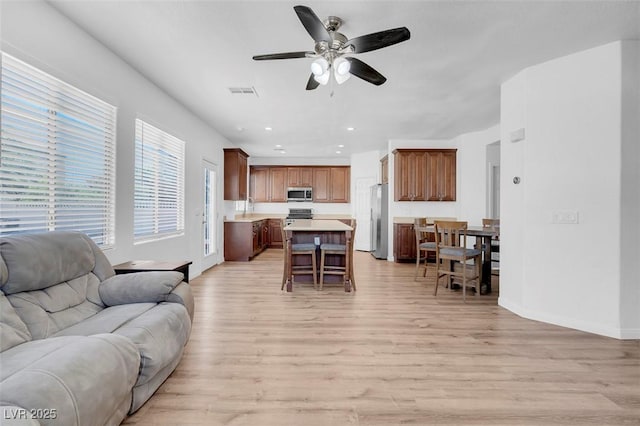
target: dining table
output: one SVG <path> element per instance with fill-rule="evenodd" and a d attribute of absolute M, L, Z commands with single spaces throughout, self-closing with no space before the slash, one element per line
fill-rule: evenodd
<path fill-rule="evenodd" d="M 483 253 L 482 258 L 482 265 L 481 294 L 487 294 L 492 292 L 491 279 L 491 270 L 492 266 L 491 253 L 491 241 L 500 234 L 497 229 L 480 226 L 468 226 L 465 235 L 475 237 L 476 241 L 475 248 L 481 249 Z M 435 226 L 429 225 L 425 227 L 423 231 L 435 233 Z"/>
<path fill-rule="evenodd" d="M 476 238 L 476 248 L 480 248 L 483 252 L 482 273 L 481 294 L 487 294 L 492 292 L 491 283 L 492 258 L 491 255 L 491 241 L 499 235 L 497 230 L 481 226 L 469 226 L 466 231 L 466 236 L 471 236 Z"/>
<path fill-rule="evenodd" d="M 314 243 L 318 252 L 322 243 L 337 244 L 341 244 L 350 248 L 353 228 L 340 220 L 328 219 L 296 219 L 291 223 L 284 227 L 286 239 L 287 252 L 289 257 L 286 281 L 286 292 L 293 292 L 293 281 L 292 268 L 296 260 L 293 259 L 291 248 L 293 244 L 297 244 Z M 346 255 L 335 258 L 327 261 L 334 262 L 340 262 L 340 266 L 346 267 L 344 278 L 344 286 L 345 292 L 350 292 L 352 287 L 351 278 L 354 275 L 350 268 L 353 263 L 350 258 L 352 255 L 352 250 L 346 250 Z M 316 255 L 317 262 L 319 262 L 320 256 Z M 317 270 L 321 267 L 318 263 Z"/>

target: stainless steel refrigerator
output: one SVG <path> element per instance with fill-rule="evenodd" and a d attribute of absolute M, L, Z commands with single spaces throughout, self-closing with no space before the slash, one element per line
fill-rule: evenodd
<path fill-rule="evenodd" d="M 388 243 L 388 184 L 378 184 L 371 187 L 371 232 L 372 254 L 375 258 L 382 259 L 387 259 Z"/>

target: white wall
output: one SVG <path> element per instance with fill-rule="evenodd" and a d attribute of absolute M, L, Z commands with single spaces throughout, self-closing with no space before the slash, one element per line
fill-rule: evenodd
<path fill-rule="evenodd" d="M 622 140 L 621 153 L 622 157 L 621 190 L 622 205 L 621 220 L 621 256 L 620 327 L 623 331 L 628 330 L 630 335 L 640 336 L 640 243 L 640 176 L 640 41 L 623 41 L 622 46 Z"/>
<path fill-rule="evenodd" d="M 622 205 L 628 201 L 621 198 L 621 175 L 628 166 L 638 170 L 637 129 L 630 129 L 628 148 L 636 151 L 635 160 L 627 160 L 630 164 L 622 168 L 622 51 L 620 41 L 534 66 L 520 73 L 502 86 L 501 125 L 502 202 L 501 209 L 501 305 L 526 317 L 614 337 L 640 337 L 640 321 L 621 310 L 622 291 L 634 296 L 636 317 L 638 309 L 637 270 L 635 265 L 635 287 L 623 288 L 621 275 L 631 260 L 622 258 Z M 578 224 L 552 224 L 553 213 L 565 210 L 578 211 Z M 511 131 L 525 128 L 525 139 L 515 143 L 510 142 Z M 637 254 L 638 238 L 624 242 Z M 630 211 L 638 212 L 637 192 Z M 512 182 L 513 176 L 522 177 L 519 186 Z M 637 215 L 631 230 L 637 234 Z M 638 68 L 635 60 L 633 71 L 637 77 Z M 628 325 L 622 328 L 622 317 Z M 628 178 L 637 177 L 637 172 Z"/>
<path fill-rule="evenodd" d="M 132 259 L 192 259 L 191 277 L 198 275 L 201 270 L 202 242 L 201 238 L 202 188 L 202 159 L 206 158 L 219 167 L 218 193 L 222 195 L 223 169 L 222 145 L 230 145 L 225 139 L 98 42 L 44 2 L 3 2 L 1 12 L 2 50 L 117 107 L 116 231 L 116 247 L 105 252 L 113 264 Z M 186 141 L 185 212 L 185 236 L 137 245 L 133 244 L 134 122 L 135 118 L 140 118 Z M 218 246 L 222 252 L 222 214 L 218 224 Z"/>
<path fill-rule="evenodd" d="M 301 165 L 310 166 L 315 166 L 330 165 L 334 166 L 343 165 L 350 166 L 350 159 L 345 157 L 310 157 L 306 158 L 296 157 L 249 157 L 249 164 L 254 166 L 261 165 L 265 166 L 270 165 L 303 166 Z"/>
<path fill-rule="evenodd" d="M 487 145 L 497 142 L 500 137 L 500 128 L 498 124 L 488 129 L 481 131 L 464 134 L 455 139 L 455 144 L 458 148 L 457 157 L 458 182 L 457 205 L 457 212 L 455 216 L 461 220 L 465 220 L 471 225 L 482 225 L 482 219 L 489 217 L 487 213 L 488 174 L 487 161 Z"/>

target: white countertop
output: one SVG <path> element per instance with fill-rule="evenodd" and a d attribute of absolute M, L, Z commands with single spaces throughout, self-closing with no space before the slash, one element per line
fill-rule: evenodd
<path fill-rule="evenodd" d="M 311 219 L 299 219 L 287 226 L 283 230 L 298 231 L 344 231 L 353 230 L 352 227 L 338 220 L 330 219 L 323 219 L 319 220 Z"/>

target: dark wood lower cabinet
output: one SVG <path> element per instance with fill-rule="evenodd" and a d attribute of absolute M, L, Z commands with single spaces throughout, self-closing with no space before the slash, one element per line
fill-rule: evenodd
<path fill-rule="evenodd" d="M 262 220 L 251 222 L 224 222 L 224 255 L 226 261 L 247 261 L 264 250 L 269 246 L 269 231 L 268 220 Z"/>
<path fill-rule="evenodd" d="M 269 239 L 268 248 L 283 248 L 281 221 L 280 219 L 268 219 L 268 229 Z"/>
<path fill-rule="evenodd" d="M 270 218 L 261 220 L 249 221 L 232 221 L 224 222 L 224 257 L 225 261 L 248 261 L 263 251 L 267 248 L 283 248 L 282 230 L 281 219 L 277 218 Z M 350 224 L 351 219 L 338 219 L 347 224 Z"/>
<path fill-rule="evenodd" d="M 415 261 L 416 257 L 416 240 L 414 226 L 413 224 L 396 223 L 394 226 L 394 258 L 396 262 L 405 261 Z"/>

